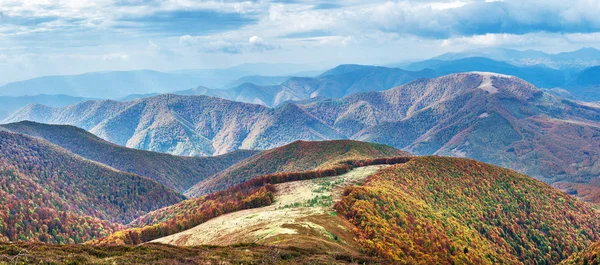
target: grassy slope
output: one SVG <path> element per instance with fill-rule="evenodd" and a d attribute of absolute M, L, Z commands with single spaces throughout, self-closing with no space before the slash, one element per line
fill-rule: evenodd
<path fill-rule="evenodd" d="M 409 155 L 407 153 L 385 145 L 360 142 L 348 140 L 338 140 L 334 141 L 297 141 L 287 145 L 262 152 L 243 161 L 222 172 L 215 175 L 204 181 L 200 182 L 185 193 L 187 195 L 191 197 L 195 197 L 215 191 L 226 189 L 228 187 L 253 178 L 260 175 L 275 173 L 286 172 L 301 171 L 327 168 L 345 160 L 356 160 L 376 158 Z"/>
<path fill-rule="evenodd" d="M 368 178 L 364 186 L 348 188 L 342 201 L 335 206 L 337 210 L 358 226 L 358 239 L 368 253 L 411 263 L 430 263 L 434 261 L 442 263 L 530 263 L 543 262 L 555 263 L 584 248 L 599 238 L 600 224 L 600 214 L 589 205 L 534 179 L 513 171 L 466 159 L 435 157 L 418 157 L 405 164 L 389 168 Z"/>
<path fill-rule="evenodd" d="M 85 158 L 105 164 L 120 170 L 151 178 L 166 186 L 181 192 L 186 190 L 198 182 L 258 152 L 243 150 L 224 155 L 212 157 L 185 157 L 128 148 L 110 143 L 84 130 L 73 126 L 63 125 L 49 125 L 25 121 L 11 124 L 2 125 L 2 127 L 14 132 L 20 133 L 42 138 Z"/>
<path fill-rule="evenodd" d="M 189 248 L 179 247 L 157 244 L 148 244 L 134 247 L 128 246 L 100 246 L 78 245 L 51 245 L 24 243 L 16 244 L 0 244 L 0 265 L 51 264 L 88 264 L 105 265 L 120 264 L 124 265 L 133 264 L 162 264 L 183 265 L 226 264 L 382 264 L 383 261 L 363 256 L 333 255 L 324 252 L 311 250 L 304 250 L 296 248 L 283 248 L 269 247 L 251 244 L 226 247 L 213 247 L 209 246 Z"/>
<path fill-rule="evenodd" d="M 150 211 L 182 201 L 183 196 L 152 180 L 128 173 L 121 172 L 101 164 L 84 159 L 46 141 L 23 135 L 0 130 L 0 190 L 6 203 L 1 204 L 3 211 L 0 220 L 0 233 L 12 240 L 55 242 L 65 243 L 83 241 L 103 234 L 101 225 L 110 229 L 115 226 L 104 224 L 97 219 L 118 223 L 126 223 Z M 74 227 L 64 227 L 74 223 Z"/>

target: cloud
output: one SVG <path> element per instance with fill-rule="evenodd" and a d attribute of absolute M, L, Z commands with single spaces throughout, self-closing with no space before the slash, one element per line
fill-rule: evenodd
<path fill-rule="evenodd" d="M 250 37 L 248 42 L 250 46 L 250 50 L 256 52 L 260 52 L 265 51 L 278 49 L 279 47 L 280 46 L 272 45 L 267 43 L 261 38 L 255 35 L 251 37 Z"/>
<path fill-rule="evenodd" d="M 198 52 L 210 53 L 215 52 L 234 54 L 253 52 L 261 52 L 273 50 L 280 48 L 279 46 L 270 44 L 266 42 L 260 37 L 255 35 L 250 37 L 247 42 L 221 39 L 214 39 L 209 37 L 184 35 L 179 37 L 179 44 L 185 46 L 194 48 Z"/>
<path fill-rule="evenodd" d="M 415 35 L 421 37 L 442 39 L 459 36 L 467 36 L 491 34 L 514 34 L 518 35 L 541 32 L 556 33 L 588 33 L 600 31 L 600 5 L 600 1 L 583 0 L 567 1 L 550 0 L 546 1 L 505 0 L 507 1 L 492 1 L 465 3 L 461 2 L 449 3 L 441 3 L 416 4 L 406 1 L 385 3 L 373 8 L 365 13 L 368 17 L 360 16 L 354 17 L 384 31 Z"/>
<path fill-rule="evenodd" d="M 129 59 L 129 57 L 127 54 L 119 53 L 111 53 L 113 54 L 108 54 L 104 56 L 103 55 L 103 60 L 108 61 L 125 61 Z"/>
<path fill-rule="evenodd" d="M 134 29 L 140 31 L 153 34 L 157 34 L 161 36 L 178 36 L 183 34 L 198 35 L 206 35 L 226 31 L 235 30 L 247 25 L 253 24 L 258 20 L 251 16 L 238 13 L 232 13 L 218 12 L 203 10 L 178 10 L 176 11 L 163 11 L 141 16 L 127 16 L 119 19 L 116 28 Z"/>

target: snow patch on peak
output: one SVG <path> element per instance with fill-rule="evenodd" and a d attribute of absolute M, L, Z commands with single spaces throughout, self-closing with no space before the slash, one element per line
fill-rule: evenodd
<path fill-rule="evenodd" d="M 498 88 L 496 88 L 493 84 L 491 77 L 493 75 L 489 74 L 482 74 L 482 81 L 478 88 L 488 92 L 488 93 L 493 94 L 497 93 L 498 92 Z"/>
<path fill-rule="evenodd" d="M 477 71 L 473 71 L 469 73 L 476 74 L 486 77 L 496 77 L 507 78 L 511 78 L 514 76 L 509 75 L 496 73 L 492 72 L 485 72 Z"/>

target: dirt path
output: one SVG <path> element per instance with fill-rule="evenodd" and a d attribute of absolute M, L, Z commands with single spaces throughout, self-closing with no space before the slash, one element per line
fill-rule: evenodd
<path fill-rule="evenodd" d="M 332 207 L 335 202 L 339 201 L 344 187 L 350 185 L 359 183 L 386 165 L 380 165 L 357 168 L 343 175 L 319 179 L 290 182 L 276 185 L 277 191 L 273 205 L 265 207 L 240 211 L 220 216 L 210 220 L 191 229 L 153 241 L 168 244 L 183 246 L 208 245 L 229 245 L 237 243 L 259 243 L 263 244 L 304 246 L 316 240 L 323 241 L 325 248 L 330 245 L 331 249 L 341 248 L 351 252 L 356 248 L 352 239 L 351 225 L 342 218 L 337 216 Z"/>

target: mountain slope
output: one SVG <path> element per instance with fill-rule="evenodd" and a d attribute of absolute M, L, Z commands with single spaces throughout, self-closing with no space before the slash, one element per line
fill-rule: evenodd
<path fill-rule="evenodd" d="M 485 73 L 455 74 L 433 79 L 416 81 L 387 91 L 358 94 L 339 100 L 324 101 L 301 106 L 308 112 L 352 139 L 382 143 L 418 154 L 435 154 L 473 158 L 482 161 L 511 168 L 549 182 L 566 179 L 575 180 L 588 180 L 600 175 L 598 164 L 600 157 L 600 109 L 592 105 L 566 100 L 547 94 L 524 81 L 514 77 Z"/>
<path fill-rule="evenodd" d="M 284 172 L 304 171 L 327 168 L 341 162 L 349 160 L 360 160 L 386 157 L 405 156 L 410 154 L 388 146 L 376 144 L 345 140 L 339 140 L 335 141 L 327 141 L 313 142 L 297 141 L 284 146 L 264 151 L 247 159 L 242 161 L 222 172 L 216 174 L 205 180 L 200 182 L 184 193 L 190 197 L 196 197 L 205 194 L 224 189 L 228 187 L 248 180 L 261 175 Z"/>
<path fill-rule="evenodd" d="M 84 159 L 46 141 L 15 133 L 0 130 L 0 167 L 2 176 L 0 190 L 6 203 L 0 204 L 3 208 L 2 215 L 9 214 L 2 218 L 2 233 L 11 240 L 21 240 L 66 243 L 81 242 L 111 231 L 119 223 L 126 223 L 150 211 L 182 201 L 183 196 L 151 180 L 133 174 L 121 172 L 104 165 Z"/>
<path fill-rule="evenodd" d="M 150 178 L 172 189 L 183 192 L 202 180 L 216 173 L 221 171 L 238 162 L 257 153 L 257 151 L 242 150 L 216 157 L 182 157 L 128 148 L 109 143 L 84 130 L 73 126 L 49 125 L 31 122 L 20 122 L 0 126 L 10 131 L 41 138 L 66 149 L 82 157 L 105 164 L 119 170 L 136 174 Z"/>
<path fill-rule="evenodd" d="M 357 239 L 368 253 L 411 264 L 453 263 L 476 264 L 533 264 L 556 263 L 600 238 L 600 213 L 591 206 L 543 183 L 513 171 L 466 159 L 439 157 L 417 157 L 404 164 L 393 166 L 369 177 L 362 186 L 347 187 L 342 201 L 335 205 L 338 213 L 345 216 L 358 227 Z"/>

